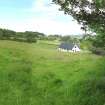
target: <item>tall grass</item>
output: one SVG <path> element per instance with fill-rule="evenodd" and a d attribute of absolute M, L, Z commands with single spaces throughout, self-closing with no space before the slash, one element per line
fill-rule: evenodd
<path fill-rule="evenodd" d="M 105 58 L 103 57 L 94 55 L 90 53 L 77 53 L 73 54 L 69 53 L 65 53 L 57 51 L 57 46 L 52 44 L 44 43 L 31 44 L 23 43 L 8 41 L 0 41 L 0 105 L 104 105 L 105 103 L 105 64 L 104 66 Z"/>

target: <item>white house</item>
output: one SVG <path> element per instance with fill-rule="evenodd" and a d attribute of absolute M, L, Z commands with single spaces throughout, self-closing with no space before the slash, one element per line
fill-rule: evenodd
<path fill-rule="evenodd" d="M 77 44 L 67 43 L 61 43 L 58 49 L 59 51 L 68 52 L 80 52 L 81 50 Z"/>

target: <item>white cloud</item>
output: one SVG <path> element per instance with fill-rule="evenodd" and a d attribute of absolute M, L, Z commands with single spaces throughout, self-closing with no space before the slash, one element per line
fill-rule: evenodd
<path fill-rule="evenodd" d="M 32 12 L 49 12 L 57 10 L 59 6 L 52 4 L 50 0 L 48 2 L 45 0 L 34 0 L 32 4 L 32 8 L 29 10 Z"/>
<path fill-rule="evenodd" d="M 9 29 L 11 29 L 17 31 L 27 31 L 25 30 L 32 31 L 37 31 L 42 32 L 46 34 L 62 34 L 66 35 L 71 34 L 81 34 L 82 32 L 80 29 L 80 28 L 79 24 L 78 26 L 76 22 L 72 21 L 66 23 L 64 22 L 56 22 L 56 21 L 43 18 L 44 19 L 40 18 L 36 18 L 34 19 L 28 20 L 21 22 L 10 21 L 10 22 L 1 23 L 1 27 L 5 28 L 5 27 Z"/>
<path fill-rule="evenodd" d="M 18 31 L 27 31 L 25 30 L 32 31 L 37 31 L 42 32 L 48 34 L 79 34 L 84 33 L 80 30 L 80 26 L 79 26 L 76 21 L 72 21 L 72 17 L 68 16 L 69 15 L 65 16 L 63 12 L 58 11 L 58 9 L 59 7 L 53 4 L 52 5 L 50 0 L 45 1 L 47 0 L 34 0 L 32 4 L 32 7 L 28 9 L 24 12 L 29 13 L 33 14 L 33 15 L 24 19 L 24 22 L 23 20 L 19 21 L 20 20 L 16 21 L 2 21 L 1 23 L 1 27 L 12 29 Z"/>
<path fill-rule="evenodd" d="M 56 21 L 47 19 L 38 19 L 34 20 L 31 20 L 31 23 L 33 23 L 33 27 L 32 27 L 34 30 L 36 26 L 36 31 L 45 32 L 43 33 L 50 34 L 78 34 L 82 32 L 80 29 L 80 26 L 76 24 L 78 23 L 72 21 L 71 23 L 71 21 L 67 23 L 63 22 Z"/>
<path fill-rule="evenodd" d="M 34 26 L 28 25 L 32 27 L 30 28 L 33 29 L 37 31 L 43 32 L 47 34 L 79 34 L 83 33 L 81 29 L 80 31 L 80 25 L 78 25 L 76 21 L 72 21 L 72 17 L 67 15 L 65 16 L 63 12 L 64 11 L 59 11 L 58 8 L 59 10 L 59 6 L 56 5 L 51 3 L 52 0 L 34 0 L 32 6 L 32 8 L 28 10 L 31 12 L 37 15 L 35 16 L 37 17 L 31 18 L 32 19 L 28 20 L 28 23 L 33 25 Z"/>

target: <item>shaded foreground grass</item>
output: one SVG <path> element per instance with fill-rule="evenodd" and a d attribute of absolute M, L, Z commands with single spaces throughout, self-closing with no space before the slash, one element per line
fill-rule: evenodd
<path fill-rule="evenodd" d="M 104 105 L 105 103 L 105 66 L 104 61 L 105 63 L 105 58 L 103 57 L 85 53 L 78 54 L 62 53 L 57 51 L 56 49 L 56 45 L 45 43 L 30 44 L 7 41 L 0 41 L 0 105 Z"/>

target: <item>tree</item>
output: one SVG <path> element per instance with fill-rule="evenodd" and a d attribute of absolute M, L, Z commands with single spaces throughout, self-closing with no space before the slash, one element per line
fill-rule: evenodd
<path fill-rule="evenodd" d="M 0 39 L 3 39 L 3 31 L 4 30 L 0 29 Z"/>
<path fill-rule="evenodd" d="M 5 29 L 0 29 L 0 39 L 12 39 L 16 34 L 16 32 L 11 30 Z"/>
<path fill-rule="evenodd" d="M 68 42 L 72 43 L 73 41 L 71 37 L 72 36 L 62 36 L 61 39 L 62 42 Z"/>
<path fill-rule="evenodd" d="M 27 42 L 31 43 L 32 42 L 36 42 L 36 36 L 33 32 L 27 31 L 24 33 L 24 36 Z"/>
<path fill-rule="evenodd" d="M 51 41 L 58 40 L 62 37 L 59 35 L 48 35 L 46 38 L 46 39 Z"/>
<path fill-rule="evenodd" d="M 31 42 L 29 43 L 34 42 L 36 42 L 36 40 L 39 36 L 37 35 L 43 36 L 41 35 L 45 35 L 41 33 L 28 31 L 24 32 L 16 32 L 11 30 L 5 29 L 0 29 L 0 39 L 5 40 L 12 40 L 24 42 Z"/>
<path fill-rule="evenodd" d="M 72 41 L 73 39 L 73 43 L 79 44 L 80 42 L 78 38 L 73 38 Z"/>
<path fill-rule="evenodd" d="M 79 22 L 78 23 L 82 25 L 82 29 L 86 31 L 87 30 L 91 30 L 91 31 L 96 33 L 97 34 L 95 43 L 98 43 L 97 46 L 97 47 L 101 47 L 105 49 L 105 0 L 53 0 L 53 2 L 60 5 L 61 6 L 60 10 L 64 11 L 65 14 L 69 14 L 70 15 L 75 19 Z M 93 44 L 95 45 L 96 45 L 96 44 Z"/>

